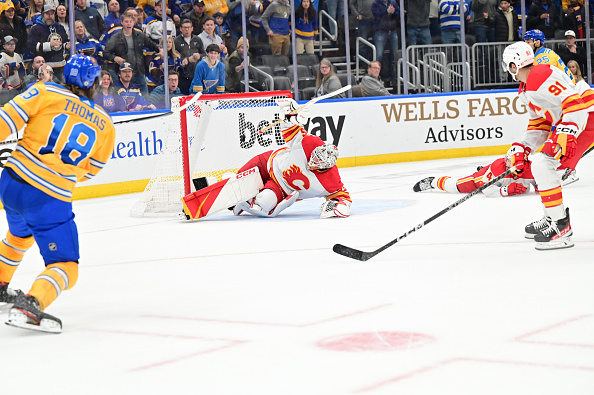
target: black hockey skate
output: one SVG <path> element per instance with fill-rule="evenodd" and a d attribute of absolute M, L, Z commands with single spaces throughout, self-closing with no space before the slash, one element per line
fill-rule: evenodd
<path fill-rule="evenodd" d="M 541 230 L 548 228 L 552 222 L 550 217 L 544 215 L 542 218 L 531 223 L 525 226 L 525 238 L 530 239 L 534 239 L 537 233 Z"/>
<path fill-rule="evenodd" d="M 420 192 L 428 190 L 434 189 L 431 184 L 435 177 L 427 177 L 416 183 L 413 187 L 413 191 L 416 192 Z"/>
<path fill-rule="evenodd" d="M 10 310 L 8 319 L 6 324 L 11 326 L 45 332 L 54 333 L 61 333 L 62 329 L 62 324 L 60 319 L 43 312 L 40 309 L 39 303 L 36 298 L 30 295 L 24 295 L 22 294 L 17 297 L 13 306 Z"/>
<path fill-rule="evenodd" d="M 9 283 L 2 282 L 0 285 L 0 312 L 9 309 L 14 303 L 16 299 L 19 295 L 22 295 L 22 291 L 8 288 Z"/>
<path fill-rule="evenodd" d="M 548 227 L 539 231 L 534 238 L 536 244 L 535 248 L 538 250 L 546 250 L 568 248 L 573 247 L 574 244 L 570 237 L 573 234 L 570 223 L 569 211 L 566 208 L 566 216 L 562 219 L 556 221 L 552 221 Z"/>

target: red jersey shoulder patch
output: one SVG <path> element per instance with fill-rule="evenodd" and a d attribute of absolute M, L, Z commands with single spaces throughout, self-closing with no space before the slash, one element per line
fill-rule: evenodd
<path fill-rule="evenodd" d="M 532 68 L 528 76 L 526 83 L 526 91 L 537 91 L 546 80 L 550 77 L 553 72 L 552 66 L 545 64 L 540 64 L 542 65 L 537 65 Z"/>
<path fill-rule="evenodd" d="M 308 134 L 307 134 L 303 137 L 302 144 L 303 149 L 307 160 L 309 161 L 311 157 L 311 154 L 314 149 L 319 146 L 324 145 L 324 141 L 319 137 L 314 135 Z"/>

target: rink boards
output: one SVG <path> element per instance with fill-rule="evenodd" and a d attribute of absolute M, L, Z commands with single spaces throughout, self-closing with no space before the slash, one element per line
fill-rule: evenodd
<path fill-rule="evenodd" d="M 305 128 L 325 141 L 337 145 L 340 152 L 339 167 L 362 166 L 366 165 L 461 157 L 504 154 L 509 145 L 521 137 L 528 122 L 527 109 L 521 102 L 515 90 L 400 96 L 392 96 L 385 98 L 365 98 L 343 99 L 321 102 L 311 107 L 309 124 Z M 164 141 L 166 116 L 156 119 L 116 125 L 116 141 L 112 157 L 103 171 L 93 180 L 79 184 L 75 191 L 75 198 L 80 199 L 143 191 L 158 161 L 158 153 Z M 237 145 L 238 149 L 254 151 L 252 156 L 271 148 L 263 145 L 267 140 L 250 136 L 247 129 L 239 132 L 255 142 L 251 145 L 240 144 L 240 136 L 228 143 Z M 113 115 L 114 122 L 150 115 L 156 112 L 143 112 L 132 115 Z M 264 120 L 250 119 L 252 114 L 246 113 L 242 122 L 248 121 L 255 125 Z"/>

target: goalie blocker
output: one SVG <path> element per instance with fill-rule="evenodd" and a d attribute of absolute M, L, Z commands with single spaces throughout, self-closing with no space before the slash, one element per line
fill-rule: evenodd
<path fill-rule="evenodd" d="M 264 186 L 257 167 L 255 167 L 238 173 L 231 177 L 187 195 L 182 198 L 184 212 L 187 219 L 199 219 L 211 215 L 229 208 L 241 202 L 252 199 L 259 193 L 260 189 Z"/>

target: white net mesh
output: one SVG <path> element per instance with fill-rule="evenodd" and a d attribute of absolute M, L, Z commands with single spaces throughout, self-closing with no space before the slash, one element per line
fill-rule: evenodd
<path fill-rule="evenodd" d="M 202 97 L 196 102 L 185 109 L 186 121 L 182 126 L 180 113 L 175 111 L 189 98 L 172 98 L 172 115 L 168 117 L 167 127 L 162 139 L 164 143 L 152 177 L 137 203 L 131 208 L 131 215 L 136 217 L 166 215 L 178 215 L 182 210 L 181 198 L 185 195 L 185 182 L 192 184 L 190 180 L 185 180 L 183 172 L 184 159 L 189 161 L 191 178 L 206 177 L 213 181 L 221 181 L 226 173 L 234 173 L 255 155 L 277 148 L 285 144 L 279 124 L 261 133 L 258 132 L 280 118 L 275 100 L 282 97 L 290 97 L 290 92 L 265 92 L 267 93 L 249 94 L 211 95 Z M 187 142 L 182 139 L 182 127 L 187 129 Z M 188 158 L 184 158 L 184 142 L 189 152 Z"/>

